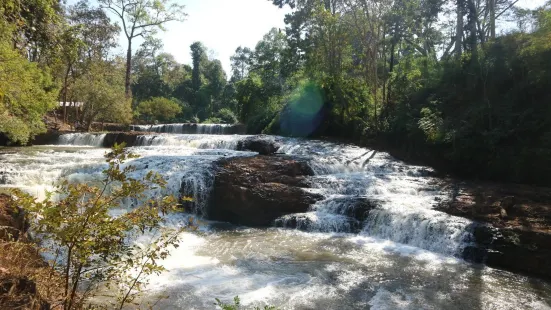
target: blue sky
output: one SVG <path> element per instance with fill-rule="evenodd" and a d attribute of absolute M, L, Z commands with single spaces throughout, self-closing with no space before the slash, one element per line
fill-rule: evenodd
<path fill-rule="evenodd" d="M 158 37 L 164 42 L 164 51 L 174 55 L 178 62 L 191 64 L 191 59 L 189 46 L 196 41 L 202 41 L 208 49 L 214 52 L 215 58 L 220 59 L 226 72 L 230 76 L 230 57 L 238 46 L 245 46 L 253 48 L 272 27 L 285 28 L 284 20 L 285 14 L 289 13 L 290 9 L 280 9 L 267 0 L 180 0 L 186 7 L 186 11 L 188 15 L 187 20 L 182 23 L 178 22 L 171 23 L 166 26 L 167 31 L 159 33 Z M 126 45 L 125 41 L 121 39 L 121 51 Z"/>
<path fill-rule="evenodd" d="M 196 41 L 201 41 L 213 52 L 216 58 L 221 60 L 225 70 L 230 76 L 230 57 L 238 46 L 245 46 L 253 48 L 272 27 L 285 28 L 284 20 L 285 14 L 291 12 L 289 8 L 280 9 L 267 0 L 175 0 L 185 5 L 188 18 L 183 23 L 175 22 L 166 25 L 167 31 L 159 33 L 158 37 L 164 42 L 164 51 L 174 55 L 178 62 L 190 64 L 191 60 L 189 46 Z M 516 5 L 528 8 L 534 8 L 544 4 L 545 0 L 520 0 Z M 122 35 L 119 49 L 122 56 L 126 43 Z M 69 3 L 74 3 L 78 0 L 69 0 Z M 140 45 L 134 44 L 136 48 Z"/>

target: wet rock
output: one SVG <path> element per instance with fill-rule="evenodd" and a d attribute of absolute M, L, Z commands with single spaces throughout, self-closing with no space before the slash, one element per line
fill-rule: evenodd
<path fill-rule="evenodd" d="M 307 231 L 309 230 L 313 223 L 310 219 L 306 214 L 292 214 L 277 218 L 274 222 L 274 226 L 277 227 L 289 228 Z"/>
<path fill-rule="evenodd" d="M 211 201 L 208 211 L 208 218 L 214 220 L 227 221 L 234 224 L 250 226 L 271 226 L 276 218 L 288 214 L 305 212 L 314 203 L 322 199 L 320 195 L 310 193 L 304 188 L 308 186 L 307 176 L 313 175 L 312 171 L 305 162 L 287 157 L 279 156 L 261 156 L 221 159 L 215 163 L 216 172 Z"/>
<path fill-rule="evenodd" d="M 496 234 L 497 234 L 497 229 L 489 225 L 476 225 L 473 232 L 473 236 L 477 244 L 486 246 L 490 246 L 494 239 Z"/>
<path fill-rule="evenodd" d="M 507 209 L 511 207 L 515 204 L 516 201 L 514 196 L 506 196 L 501 199 L 501 203 L 500 204 L 503 208 Z"/>
<path fill-rule="evenodd" d="M 551 256 L 551 239 L 549 235 L 544 233 L 515 229 L 501 229 L 496 239 L 489 248 L 486 260 L 486 264 L 489 266 L 538 275 L 547 278 L 551 278 L 551 264 L 548 263 Z"/>
<path fill-rule="evenodd" d="M 456 189 L 449 199 L 441 202 L 438 209 L 449 214 L 468 218 L 480 224 L 473 231 L 473 245 L 464 250 L 464 258 L 478 262 L 482 261 L 489 266 L 538 276 L 545 278 L 551 278 L 551 217 L 551 189 L 535 187 L 525 185 L 476 182 L 468 182 L 455 185 Z"/>
<path fill-rule="evenodd" d="M 310 213 L 302 213 L 300 214 L 291 214 L 279 218 L 274 221 L 274 226 L 279 227 L 296 229 L 304 231 L 335 232 L 358 233 L 362 228 L 361 222 L 351 217 L 344 216 L 335 221 L 326 221 L 316 222 L 309 217 Z M 319 216 L 323 216 L 323 214 L 316 214 Z"/>
<path fill-rule="evenodd" d="M 475 245 L 473 246 L 468 246 L 463 249 L 462 257 L 466 260 L 470 262 L 477 263 L 484 263 L 486 259 L 488 251 L 486 248 L 480 247 Z"/>
<path fill-rule="evenodd" d="M 31 145 L 47 145 L 56 144 L 59 138 L 59 136 L 63 133 L 56 131 L 51 131 L 41 134 L 39 134 L 32 138 L 30 142 Z"/>
<path fill-rule="evenodd" d="M 139 136 L 143 135 L 143 133 L 125 132 L 114 132 L 112 133 L 107 133 L 104 139 L 103 143 L 103 147 L 107 147 L 111 148 L 112 147 L 116 144 L 120 144 L 124 143 L 128 147 L 135 146 Z"/>
<path fill-rule="evenodd" d="M 273 137 L 268 136 L 264 135 L 256 136 L 246 138 L 238 142 L 237 146 L 237 150 L 244 151 L 248 151 L 257 152 L 261 155 L 271 155 L 277 152 L 279 148 L 279 144 L 275 140 Z"/>
<path fill-rule="evenodd" d="M 382 204 L 382 201 L 380 200 L 362 196 L 355 197 L 343 197 L 335 198 L 328 200 L 323 204 L 332 210 L 332 213 L 336 213 L 350 217 L 358 221 L 358 222 L 362 222 L 367 219 L 371 210 L 378 207 Z"/>

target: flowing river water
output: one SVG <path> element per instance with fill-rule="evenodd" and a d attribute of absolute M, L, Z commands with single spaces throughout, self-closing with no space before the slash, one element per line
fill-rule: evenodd
<path fill-rule="evenodd" d="M 199 231 L 183 233 L 180 247 L 163 263 L 168 271 L 151 279 L 148 296 L 152 301 L 159 295 L 169 295 L 158 304 L 161 309 L 214 309 L 214 297 L 229 301 L 238 294 L 243 304 L 250 305 L 272 304 L 282 309 L 551 309 L 551 285 L 538 279 L 469 263 L 461 259 L 463 249 L 472 243 L 472 224 L 469 220 L 447 215 L 432 208 L 448 195 L 440 180 L 432 176 L 430 168 L 409 165 L 395 159 L 385 153 L 358 147 L 318 141 L 276 137 L 281 146 L 278 152 L 306 158 L 315 175 L 310 178 L 310 191 L 321 194 L 326 198 L 312 206 L 309 212 L 287 216 L 275 221 L 280 228 L 255 229 L 208 221 L 206 208 L 214 178 L 211 164 L 219 158 L 234 156 L 252 156 L 256 153 L 236 151 L 238 141 L 247 137 L 242 135 L 225 135 L 223 126 L 196 130 L 215 134 L 172 133 L 141 136 L 132 151 L 142 156 L 128 163 L 136 167 L 136 177 L 152 170 L 160 173 L 169 181 L 164 193 L 149 193 L 153 195 L 168 194 L 179 195 L 182 185 L 194 199 L 197 207 L 189 214 L 172 214 L 167 220 L 167 225 L 182 225 L 190 215 L 202 218 Z M 19 187 L 39 197 L 63 176 L 74 182 L 94 182 L 105 168 L 103 142 L 104 135 L 82 134 L 68 134 L 60 137 L 58 145 L 0 149 L 0 183 L 3 188 Z M 350 202 L 363 197 L 377 200 L 380 205 L 361 223 L 347 216 L 345 211 Z M 300 230 L 283 227 L 292 216 Z M 162 132 L 179 132 L 172 128 Z"/>

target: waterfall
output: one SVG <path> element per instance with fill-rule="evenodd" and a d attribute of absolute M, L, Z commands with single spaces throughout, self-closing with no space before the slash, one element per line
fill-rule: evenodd
<path fill-rule="evenodd" d="M 166 181 L 165 188 L 156 188 L 144 194 L 149 198 L 171 195 L 193 198 L 191 202 L 181 201 L 186 214 L 178 212 L 167 215 L 165 226 L 180 227 L 192 217 L 199 217 L 199 232 L 182 232 L 180 245 L 166 259 L 159 262 L 168 270 L 159 275 L 152 275 L 142 304 L 155 303 L 162 309 L 206 309 L 212 306 L 213 298 L 229 301 L 238 294 L 244 307 L 263 307 L 267 303 L 283 309 L 449 309 L 549 309 L 550 284 L 537 279 L 491 268 L 480 268 L 457 258 L 462 249 L 470 245 L 472 222 L 437 211 L 433 207 L 448 195 L 439 179 L 433 176 L 429 168 L 404 164 L 385 153 L 359 147 L 318 141 L 278 137 L 279 151 L 307 161 L 315 174 L 304 183 L 311 187 L 304 190 L 322 195 L 323 199 L 313 204 L 307 212 L 287 215 L 276 220 L 274 225 L 283 228 L 245 228 L 208 221 L 208 206 L 215 179 L 214 162 L 224 157 L 251 156 L 256 153 L 236 151 L 236 144 L 247 136 L 178 133 L 139 135 L 135 146 L 128 149 L 139 156 L 123 164 L 121 168 L 131 165 L 135 168 L 128 176 L 132 178 L 142 178 L 150 171 L 159 173 Z M 62 178 L 75 182 L 93 184 L 99 181 L 106 166 L 102 145 L 105 135 L 81 133 L 62 135 L 57 146 L 6 148 L 0 151 L 0 187 L 9 188 L 18 187 L 44 199 L 44 193 Z M 127 201 L 113 212 L 117 215 L 134 207 L 135 201 Z M 159 300 L 159 294 L 171 296 Z M 97 147 L 67 147 L 68 145 Z"/>
<path fill-rule="evenodd" d="M 242 134 L 245 133 L 244 126 L 240 125 L 218 124 L 205 124 L 183 123 L 176 124 L 170 124 L 148 125 L 131 125 L 131 131 L 163 133 L 182 134 L 202 134 L 215 135 L 238 134 Z"/>
<path fill-rule="evenodd" d="M 106 134 L 102 134 L 80 133 L 73 133 L 69 134 L 64 134 L 59 137 L 57 145 L 66 145 L 83 146 L 102 147 Z"/>
<path fill-rule="evenodd" d="M 447 215 L 433 209 L 436 203 L 448 195 L 441 188 L 437 179 L 430 176 L 430 168 L 408 165 L 394 159 L 387 154 L 355 146 L 300 139 L 278 137 L 279 152 L 306 159 L 316 175 L 309 178 L 310 190 L 325 197 L 310 207 L 308 212 L 283 216 L 275 221 L 276 226 L 314 232 L 330 232 L 349 233 L 388 240 L 444 254 L 459 256 L 472 238 L 469 227 L 472 223 L 465 219 Z M 214 180 L 213 161 L 223 157 L 254 155 L 256 153 L 236 151 L 238 142 L 249 136 L 210 134 L 222 131 L 225 126 L 211 125 L 192 125 L 203 134 L 152 134 L 139 136 L 131 150 L 141 156 L 128 163 L 136 166 L 133 177 L 141 177 L 150 170 L 160 173 L 167 181 L 166 189 L 147 193 L 151 197 L 168 194 L 180 197 L 190 197 L 193 201 L 183 203 L 186 211 L 206 217 Z M 94 153 L 95 167 L 89 162 L 82 166 L 82 158 L 87 151 L 83 150 L 76 153 L 55 152 L 57 157 L 63 156 L 63 160 L 53 169 L 42 166 L 29 169 L 12 167 L 3 175 L 4 183 L 18 183 L 17 178 L 25 180 L 25 184 L 52 184 L 62 175 L 79 182 L 99 177 L 102 162 L 101 153 Z M 75 133 L 63 135 L 59 138 L 59 145 L 99 146 L 103 145 L 104 134 Z M 185 131 L 191 124 L 154 125 L 148 131 Z"/>
<path fill-rule="evenodd" d="M 300 139 L 287 139 L 282 142 L 279 152 L 310 158 L 310 164 L 316 175 L 311 179 L 314 189 L 328 198 L 311 206 L 309 212 L 284 216 L 276 220 L 275 225 L 309 231 L 331 232 L 348 232 L 392 241 L 448 255 L 461 256 L 465 247 L 471 243 L 472 235 L 469 228 L 472 222 L 466 219 L 447 215 L 432 208 L 449 194 L 441 190 L 438 181 L 428 176 L 430 168 L 408 165 L 392 158 L 388 154 L 354 146 L 338 145 L 332 143 L 319 141 L 307 141 Z"/>
<path fill-rule="evenodd" d="M 147 135 L 139 136 L 136 142 L 136 146 L 171 146 L 178 147 L 176 146 L 204 149 L 220 149 L 235 150 L 237 146 L 238 141 L 248 136 L 212 135 L 179 134 L 172 134 L 170 135 Z"/>

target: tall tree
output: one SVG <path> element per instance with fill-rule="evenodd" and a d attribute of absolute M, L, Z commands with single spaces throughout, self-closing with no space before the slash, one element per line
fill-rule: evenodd
<path fill-rule="evenodd" d="M 232 72 L 232 81 L 237 82 L 245 78 L 246 75 L 248 74 L 252 53 L 251 49 L 247 47 L 243 47 L 239 46 L 235 51 L 235 54 L 230 57 Z"/>
<path fill-rule="evenodd" d="M 195 42 L 190 46 L 193 66 L 192 77 L 192 84 L 195 91 L 199 91 L 200 87 L 202 86 L 201 75 L 202 70 L 208 60 L 207 57 L 207 50 L 205 46 L 200 42 Z"/>
<path fill-rule="evenodd" d="M 125 81 L 125 92 L 128 98 L 131 96 L 131 88 L 132 42 L 136 37 L 146 37 L 155 34 L 157 30 L 164 30 L 164 25 L 169 22 L 174 21 L 183 21 L 187 15 L 184 12 L 184 6 L 168 0 L 98 0 L 102 7 L 112 12 L 119 18 L 122 23 L 124 33 L 127 40 L 126 68 Z"/>
<path fill-rule="evenodd" d="M 68 19 L 70 24 L 79 28 L 77 36 L 83 43 L 82 60 L 105 59 L 108 55 L 110 49 L 117 47 L 117 38 L 121 29 L 118 24 L 112 23 L 109 17 L 101 8 L 91 7 L 87 0 L 82 0 L 68 9 L 69 14 Z"/>

